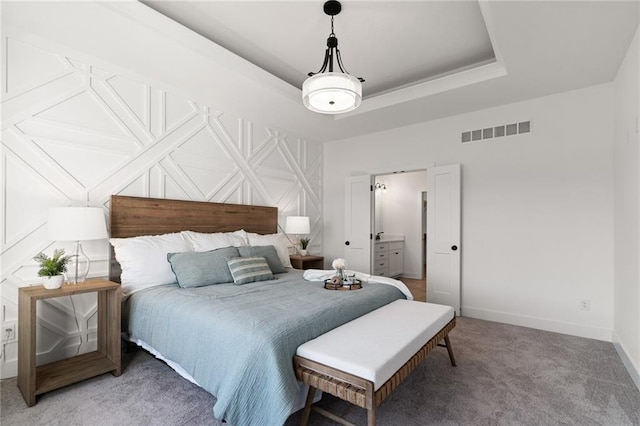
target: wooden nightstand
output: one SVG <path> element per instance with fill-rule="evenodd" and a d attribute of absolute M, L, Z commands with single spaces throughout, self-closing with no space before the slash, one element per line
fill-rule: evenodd
<path fill-rule="evenodd" d="M 290 255 L 291 265 L 292 263 L 293 268 L 306 270 L 307 269 L 324 269 L 324 256 L 314 256 L 310 255 L 306 256 L 294 255 Z"/>
<path fill-rule="evenodd" d="M 60 289 L 48 290 L 42 286 L 22 287 L 19 290 L 18 386 L 28 406 L 35 405 L 37 395 L 80 381 L 109 372 L 116 376 L 121 374 L 120 332 L 121 318 L 121 285 L 100 278 L 75 285 L 63 285 Z M 97 351 L 91 352 L 36 367 L 36 300 L 72 295 L 97 291 Z"/>

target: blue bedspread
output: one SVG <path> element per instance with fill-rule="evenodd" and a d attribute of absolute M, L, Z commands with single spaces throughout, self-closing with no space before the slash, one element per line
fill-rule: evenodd
<path fill-rule="evenodd" d="M 300 270 L 278 275 L 278 280 L 242 285 L 224 284 L 185 289 L 172 285 L 150 288 L 134 294 L 128 300 L 128 327 L 131 338 L 145 341 L 167 358 L 178 363 L 205 389 L 217 397 L 213 410 L 216 418 L 225 420 L 235 426 L 252 425 L 282 425 L 292 411 L 299 386 L 292 367 L 292 359 L 298 346 L 340 325 L 404 296 L 399 290 L 391 286 L 372 283 L 364 284 L 362 290 L 346 291 L 332 291 L 323 289 L 323 283 L 303 281 Z"/>

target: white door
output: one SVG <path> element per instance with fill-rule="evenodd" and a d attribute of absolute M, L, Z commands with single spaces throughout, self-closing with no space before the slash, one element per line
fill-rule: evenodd
<path fill-rule="evenodd" d="M 460 164 L 428 168 L 427 177 L 427 302 L 452 306 L 456 311 L 457 315 L 460 315 L 460 200 Z"/>
<path fill-rule="evenodd" d="M 347 269 L 366 273 L 370 273 L 371 257 L 371 199 L 372 195 L 371 188 L 371 175 L 346 178 L 344 203 L 345 209 L 345 225 L 344 254 L 347 265 Z"/>

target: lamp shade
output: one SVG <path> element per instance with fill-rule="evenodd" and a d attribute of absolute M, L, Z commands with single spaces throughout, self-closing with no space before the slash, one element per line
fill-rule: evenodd
<path fill-rule="evenodd" d="M 286 218 L 285 231 L 288 234 L 310 234 L 310 224 L 309 217 L 303 216 L 289 216 Z"/>
<path fill-rule="evenodd" d="M 108 238 L 103 209 L 99 207 L 54 207 L 49 209 L 48 228 L 48 239 L 55 241 L 80 241 L 102 239 Z"/>
<path fill-rule="evenodd" d="M 354 110 L 361 104 L 362 96 L 362 84 L 359 79 L 348 74 L 344 73 L 339 73 L 327 72 L 313 75 L 304 81 L 302 89 L 303 103 L 309 109 L 316 112 L 328 114 L 336 114 L 343 113 Z"/>

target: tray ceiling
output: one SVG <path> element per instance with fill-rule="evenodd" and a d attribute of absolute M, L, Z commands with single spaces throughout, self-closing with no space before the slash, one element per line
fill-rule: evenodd
<path fill-rule="evenodd" d="M 389 92 L 464 70 L 496 61 L 496 57 L 478 1 L 435 2 L 406 2 L 390 1 L 386 2 L 352 1 L 343 3 L 342 12 L 335 17 L 334 27 L 345 66 L 352 75 L 364 77 L 363 94 L 365 98 Z M 330 32 L 330 19 L 322 10 L 323 1 L 274 2 L 254 1 L 144 1 L 148 6 L 252 63 L 300 90 L 308 72 L 317 72 L 322 63 L 327 38 Z"/>

